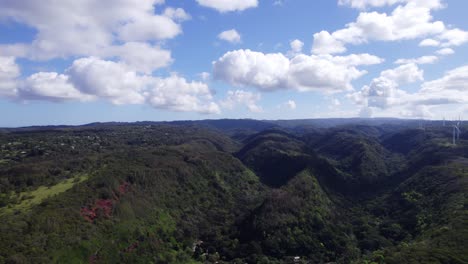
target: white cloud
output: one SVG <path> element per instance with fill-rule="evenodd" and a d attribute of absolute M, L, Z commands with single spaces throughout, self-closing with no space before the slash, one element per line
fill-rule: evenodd
<path fill-rule="evenodd" d="M 271 90 L 286 86 L 288 70 L 289 70 L 289 60 L 282 53 L 266 54 L 249 50 L 237 50 L 226 53 L 213 64 L 214 67 L 213 72 L 215 78 L 223 80 L 231 84 L 239 86 L 244 86 L 242 85 L 259 87 L 266 90 Z"/>
<path fill-rule="evenodd" d="M 412 99 L 414 101 L 419 104 L 429 105 L 448 104 L 468 104 L 468 66 L 463 66 L 447 72 L 442 78 L 435 80 L 426 82 L 422 84 L 421 89 Z"/>
<path fill-rule="evenodd" d="M 405 100 L 407 95 L 405 91 L 399 89 L 399 86 L 423 80 L 423 70 L 420 70 L 416 64 L 406 64 L 393 69 L 382 71 L 379 77 L 373 79 L 370 85 L 366 85 L 361 90 L 348 95 L 355 103 L 370 107 L 386 108 L 401 104 Z"/>
<path fill-rule="evenodd" d="M 275 0 L 273 3 L 274 6 L 281 6 L 285 3 L 281 0 Z"/>
<path fill-rule="evenodd" d="M 149 104 L 156 108 L 172 110 L 172 111 L 189 112 L 197 112 L 205 114 L 219 114 L 220 112 L 219 106 L 215 103 L 211 101 L 212 97 L 211 92 L 206 84 L 201 82 L 189 82 L 184 78 L 182 78 L 175 74 L 174 74 L 167 78 L 155 78 L 150 81 L 150 87 L 147 100 Z"/>
<path fill-rule="evenodd" d="M 316 90 L 324 92 L 336 92 L 353 89 L 351 82 L 359 78 L 368 72 L 359 70 L 355 66 L 380 64 L 383 60 L 375 56 L 367 54 L 352 54 L 347 56 L 334 56 L 299 55 L 291 59 L 287 81 L 289 88 L 304 91 Z"/>
<path fill-rule="evenodd" d="M 440 8 L 442 4 L 437 0 L 426 1 L 420 0 L 406 1 L 406 4 L 396 7 L 390 15 L 385 13 L 371 12 L 361 12 L 355 22 L 347 24 L 345 28 L 331 33 L 323 31 L 314 35 L 313 53 L 318 54 L 327 54 L 340 53 L 346 51 L 345 44 L 352 44 L 356 45 L 373 41 L 393 41 L 414 39 L 441 34 L 446 30 L 444 23 L 440 21 L 433 22 L 431 14 L 432 9 Z M 377 1 L 373 2 L 367 1 L 341 1 L 344 3 L 348 3 L 358 7 L 364 7 L 371 3 L 379 4 L 389 1 Z"/>
<path fill-rule="evenodd" d="M 171 56 L 171 52 L 167 50 L 162 49 L 158 46 L 152 46 L 145 42 L 128 42 L 120 46 L 115 46 L 110 48 L 106 51 L 109 57 L 116 56 L 122 59 L 120 60 L 136 71 L 141 72 L 148 74 L 152 73 L 153 71 L 170 65 L 173 60 Z"/>
<path fill-rule="evenodd" d="M 138 75 L 136 72 L 129 70 L 127 66 L 121 63 L 117 63 L 112 61 L 107 61 L 92 57 L 79 59 L 73 62 L 72 66 L 67 70 L 71 83 L 81 91 L 87 94 L 95 95 L 101 98 L 105 98 L 115 104 L 142 104 L 145 100 L 142 92 L 148 83 L 148 77 Z"/>
<path fill-rule="evenodd" d="M 220 12 L 222 13 L 234 11 L 242 11 L 246 9 L 253 8 L 258 6 L 258 0 L 197 0 L 198 4 L 207 7 L 215 9 Z"/>
<path fill-rule="evenodd" d="M 437 40 L 435 39 L 426 39 L 420 42 L 419 46 L 445 47 L 460 46 L 466 43 L 468 43 L 468 32 L 457 28 L 453 29 L 449 29 L 445 30 L 441 33 L 436 36 Z"/>
<path fill-rule="evenodd" d="M 118 28 L 117 32 L 120 39 L 124 41 L 139 41 L 158 40 L 169 39 L 173 38 L 178 35 L 182 32 L 181 26 L 169 17 L 165 16 L 153 15 L 146 14 L 139 17 L 132 18 L 131 21 Z"/>
<path fill-rule="evenodd" d="M 340 100 L 335 98 L 333 98 L 332 101 L 332 105 L 336 107 L 340 106 L 341 104 Z"/>
<path fill-rule="evenodd" d="M 242 105 L 246 107 L 251 112 L 258 113 L 263 111 L 262 107 L 258 106 L 258 102 L 261 98 L 261 95 L 258 93 L 254 93 L 242 90 L 238 90 L 234 91 L 228 91 L 227 96 L 227 98 L 220 103 L 222 107 L 229 109 L 233 109 L 238 105 Z"/>
<path fill-rule="evenodd" d="M 297 39 L 296 39 L 290 42 L 291 53 L 293 54 L 296 54 L 301 53 L 303 48 L 304 44 L 303 42 Z"/>
<path fill-rule="evenodd" d="M 16 63 L 14 57 L 8 57 L 0 56 L 0 96 L 12 96 L 16 94 L 17 90 L 17 83 L 16 79 L 20 76 L 20 68 Z"/>
<path fill-rule="evenodd" d="M 442 49 L 441 49 L 435 52 L 438 54 L 441 55 L 450 55 L 455 53 L 455 51 L 453 49 L 449 48 L 444 48 Z"/>
<path fill-rule="evenodd" d="M 232 43 L 240 43 L 241 41 L 241 35 L 234 29 L 230 29 L 232 30 L 227 30 L 220 33 L 218 36 L 219 39 L 222 40 Z"/>
<path fill-rule="evenodd" d="M 20 58 L 25 57 L 28 55 L 29 51 L 29 45 L 17 43 L 15 44 L 0 44 L 0 50 L 1 54 L 10 56 L 11 57 L 16 57 Z"/>
<path fill-rule="evenodd" d="M 341 107 L 341 101 L 339 99 L 335 98 L 328 98 L 327 100 L 328 106 L 328 110 L 331 112 L 337 112 Z"/>
<path fill-rule="evenodd" d="M 326 31 L 322 31 L 314 34 L 314 41 L 313 43 L 312 52 L 316 54 L 328 54 L 341 53 L 346 51 L 346 48 L 343 42 L 339 40 Z"/>
<path fill-rule="evenodd" d="M 411 83 L 424 80 L 424 71 L 418 68 L 419 67 L 415 64 L 405 64 L 393 69 L 386 70 L 381 72 L 380 76 L 391 81 L 396 83 L 398 85 L 408 84 Z"/>
<path fill-rule="evenodd" d="M 141 75 L 129 70 L 127 66 L 123 64 L 110 61 L 105 61 L 95 58 L 86 58 L 75 61 L 72 66 L 67 71 L 73 84 L 83 92 L 102 98 L 106 98 L 115 104 L 140 104 L 147 103 L 156 108 L 165 109 L 173 111 L 189 111 L 203 113 L 219 113 L 220 111 L 216 103 L 212 102 L 212 95 L 207 85 L 201 82 L 187 82 L 186 79 L 174 74 L 166 78 L 158 78 L 146 75 Z"/>
<path fill-rule="evenodd" d="M 113 48 L 118 43 L 136 41 L 159 41 L 175 37 L 182 32 L 179 22 L 187 18 L 187 14 L 181 9 L 167 8 L 164 14 L 155 14 L 155 6 L 162 4 L 164 0 L 142 0 L 136 4 L 134 0 L 121 0 L 115 1 L 110 5 L 105 1 L 63 1 L 45 0 L 40 2 L 33 0 L 24 0 L 22 1 L 3 1 L 0 11 L 0 19 L 24 24 L 37 30 L 34 40 L 28 44 L 13 43 L 2 46 L 3 52 L 9 52 L 16 56 L 44 60 L 55 58 L 75 56 L 92 56 L 109 57 L 116 56 L 120 54 L 109 54 L 108 50 Z"/>
<path fill-rule="evenodd" d="M 279 105 L 278 106 L 279 109 L 284 108 L 290 109 L 291 110 L 295 110 L 297 107 L 297 105 L 295 101 L 293 100 L 289 100 Z"/>
<path fill-rule="evenodd" d="M 295 102 L 296 101 L 290 100 L 289 99 L 286 103 L 286 105 L 287 105 L 289 109 L 294 110 L 298 107 L 297 106 Z"/>
<path fill-rule="evenodd" d="M 380 7 L 388 5 L 393 5 L 397 3 L 401 3 L 407 1 L 405 0 L 340 0 L 338 1 L 339 5 L 347 5 L 353 7 L 353 8 L 364 9 L 368 7 Z"/>
<path fill-rule="evenodd" d="M 211 74 L 207 72 L 201 72 L 199 75 L 199 77 L 202 79 L 200 80 L 206 81 L 210 80 Z"/>
<path fill-rule="evenodd" d="M 269 91 L 281 89 L 292 89 L 300 91 L 307 91 L 316 90 L 324 92 L 334 92 L 348 90 L 352 89 L 351 81 L 355 80 L 367 72 L 358 70 L 355 66 L 376 64 L 381 63 L 383 59 L 367 54 L 362 54 L 337 57 L 329 56 L 308 55 L 300 54 L 289 59 L 284 55 L 280 53 L 268 53 L 266 54 L 249 50 L 235 50 L 227 53 L 213 63 L 213 67 L 214 77 L 237 86 L 252 86 L 265 91 Z"/>
<path fill-rule="evenodd" d="M 419 46 L 424 47 L 436 47 L 440 45 L 440 41 L 433 39 L 426 39 L 422 40 L 419 44 Z"/>
<path fill-rule="evenodd" d="M 464 66 L 452 70 L 447 72 L 443 78 L 434 81 L 428 82 L 423 85 L 423 90 L 428 89 L 436 88 L 436 87 L 453 90 L 463 91 L 468 91 L 468 66 Z"/>
<path fill-rule="evenodd" d="M 346 5 L 350 6 L 354 8 L 363 9 L 370 7 L 378 7 L 389 6 L 394 5 L 398 3 L 410 3 L 410 2 L 427 7 L 438 9 L 443 7 L 443 5 L 440 0 L 338 0 L 338 4 L 341 5 Z"/>
<path fill-rule="evenodd" d="M 19 79 L 19 68 L 12 57 L 0 57 L 0 95 L 19 100 L 43 100 L 54 101 L 77 100 L 82 101 L 103 99 L 115 104 L 149 104 L 154 107 L 174 111 L 192 111 L 202 113 L 219 113 L 219 107 L 214 101 L 207 85 L 201 82 L 190 82 L 175 74 L 165 78 L 157 78 L 151 75 L 156 70 L 170 65 L 173 61 L 170 50 L 161 47 L 165 40 L 173 38 L 183 32 L 180 23 L 191 18 L 183 9 L 168 7 L 161 11 L 157 10 L 165 0 L 140 0 L 136 5 L 135 0 L 117 0 L 110 5 L 105 1 L 62 1 L 46 0 L 39 3 L 33 0 L 23 1 L 3 1 L 0 11 L 0 20 L 23 24 L 32 28 L 37 32 L 30 43 L 13 43 L 0 45 L 3 54 L 14 54 L 15 56 L 38 60 L 48 60 L 54 58 L 77 58 L 68 69 L 62 73 L 52 72 L 40 72 L 23 79 Z"/>
<path fill-rule="evenodd" d="M 359 104 L 370 107 L 387 108 L 396 104 L 398 104 L 400 97 L 404 95 L 398 88 L 398 85 L 394 82 L 388 79 L 379 77 L 374 79 L 369 86 L 365 86 L 358 92 L 351 94 L 350 97 L 353 101 Z"/>
<path fill-rule="evenodd" d="M 410 63 L 419 64 L 432 64 L 438 61 L 439 58 L 436 56 L 422 56 L 422 57 L 410 59 L 399 59 L 394 63 L 399 64 L 412 64 Z"/>
<path fill-rule="evenodd" d="M 354 102 L 365 107 L 372 107 L 374 110 L 383 109 L 392 116 L 399 115 L 405 117 L 430 117 L 434 114 L 431 112 L 432 108 L 447 105 L 464 105 L 468 104 L 468 66 L 463 66 L 447 72 L 442 78 L 431 81 L 424 82 L 419 90 L 413 93 L 407 92 L 399 88 L 400 83 L 393 81 L 381 76 L 374 79 L 369 86 L 364 86 L 361 91 L 348 95 Z M 406 81 L 419 79 L 418 71 L 414 71 L 414 77 L 410 78 L 405 77 Z"/>
<path fill-rule="evenodd" d="M 422 105 L 406 105 L 400 109 L 398 114 L 403 117 L 406 118 L 416 118 L 414 117 L 421 118 L 430 118 L 434 116 L 431 111 L 429 106 Z"/>
<path fill-rule="evenodd" d="M 21 83 L 18 96 L 22 100 L 39 100 L 56 101 L 58 102 L 68 100 L 72 100 L 87 101 L 95 99 L 95 97 L 91 95 L 83 94 L 70 83 L 67 75 L 60 74 L 53 72 L 39 72 L 28 77 L 25 81 Z"/>
<path fill-rule="evenodd" d="M 181 8 L 175 8 L 169 7 L 165 9 L 163 15 L 171 19 L 178 21 L 184 21 L 192 19 L 190 18 L 192 17 Z"/>
<path fill-rule="evenodd" d="M 385 60 L 376 56 L 365 53 L 361 54 L 352 54 L 344 56 L 340 56 L 322 55 L 317 57 L 325 58 L 335 63 L 340 64 L 351 66 L 369 65 L 373 65 L 382 63 Z"/>
<path fill-rule="evenodd" d="M 63 75 L 55 72 L 41 72 L 34 74 L 23 80 L 14 80 L 15 94 L 1 94 L 17 100 L 43 100 L 59 102 L 69 100 L 87 101 L 101 99 L 107 100 L 114 104 L 148 104 L 155 108 L 173 111 L 181 111 L 196 112 L 204 114 L 215 114 L 220 112 L 219 106 L 213 101 L 212 93 L 207 85 L 202 82 L 189 82 L 184 78 L 174 74 L 166 78 L 159 78 L 149 75 L 139 74 L 129 68 L 127 64 L 104 60 L 94 57 L 76 59 Z M 13 78 L 19 74 L 19 70 L 15 69 L 10 58 L 5 64 L 0 56 L 0 66 L 6 65 L 9 67 L 0 67 L 0 79 L 5 76 Z M 7 75 L 3 69 L 8 69 L 11 74 Z"/>
<path fill-rule="evenodd" d="M 6 79 L 15 78 L 20 74 L 20 70 L 18 65 L 16 64 L 15 59 L 14 57 L 10 57 L 0 56 L 0 79 L 4 80 Z"/>
<path fill-rule="evenodd" d="M 438 37 L 442 42 L 441 46 L 444 47 L 459 46 L 468 42 L 468 32 L 456 28 L 454 29 L 447 30 L 438 36 Z"/>
<path fill-rule="evenodd" d="M 313 90 L 320 90 L 327 92 L 350 90 L 352 89 L 351 81 L 360 77 L 366 73 L 355 68 L 355 67 L 343 64 L 336 63 L 328 59 L 314 56 L 299 55 L 292 59 L 290 65 L 288 85 L 292 88 L 302 91 Z"/>

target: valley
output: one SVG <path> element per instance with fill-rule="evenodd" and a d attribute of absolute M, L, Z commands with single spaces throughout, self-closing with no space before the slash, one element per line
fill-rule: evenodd
<path fill-rule="evenodd" d="M 225 119 L 194 121 L 121 123 L 97 123 L 81 126 L 37 127 L 0 129 L 0 263 L 426 263 L 468 263 L 468 162 L 468 127 L 463 124 L 457 145 L 452 145 L 452 130 L 439 122 L 432 122 L 422 129 L 418 127 L 418 121 L 391 119 L 354 119 L 267 121 Z"/>

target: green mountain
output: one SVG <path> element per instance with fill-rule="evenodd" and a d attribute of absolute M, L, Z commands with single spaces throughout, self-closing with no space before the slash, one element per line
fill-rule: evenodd
<path fill-rule="evenodd" d="M 241 120 L 213 120 L 166 123 L 149 122 L 131 123 L 99 123 L 76 127 L 37 127 L 0 130 L 0 263 L 311 263 L 468 263 L 468 198 L 468 140 L 463 127 L 461 139 L 456 146 L 451 145 L 451 128 L 435 125 L 424 130 L 414 128 L 412 121 L 384 120 L 336 120 L 331 123 L 325 120 L 269 121 Z"/>

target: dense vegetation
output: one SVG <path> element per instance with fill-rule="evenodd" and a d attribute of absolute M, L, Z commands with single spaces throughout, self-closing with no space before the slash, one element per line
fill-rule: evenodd
<path fill-rule="evenodd" d="M 388 120 L 334 120 L 331 125 L 325 120 L 310 120 L 263 122 L 251 120 L 194 121 L 156 124 L 151 122 L 94 124 L 78 127 L 40 127 L 0 130 L 0 263 L 316 263 L 468 263 L 468 132 L 464 127 L 457 146 L 451 145 L 451 129 L 436 123 L 422 131 L 410 121 Z"/>

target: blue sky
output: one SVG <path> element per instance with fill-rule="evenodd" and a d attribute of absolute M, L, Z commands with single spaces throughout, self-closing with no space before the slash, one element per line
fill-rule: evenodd
<path fill-rule="evenodd" d="M 192 0 L 183 1 L 167 0 L 100 0 L 68 1 L 0 0 L 0 126 L 15 126 L 61 124 L 79 124 L 101 121 L 125 121 L 235 118 L 280 119 L 334 117 L 388 117 L 436 119 L 468 116 L 468 23 L 463 12 L 468 10 L 468 2 L 459 0 Z"/>

